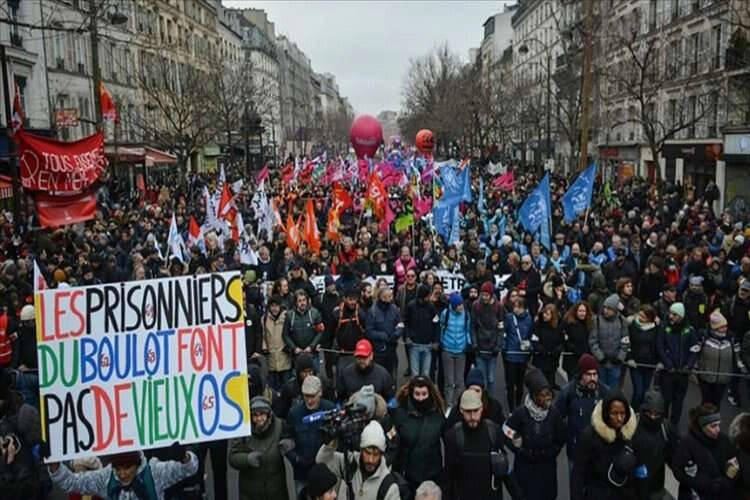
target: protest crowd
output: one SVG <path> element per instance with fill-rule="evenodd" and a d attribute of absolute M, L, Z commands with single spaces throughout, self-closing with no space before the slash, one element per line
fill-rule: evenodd
<path fill-rule="evenodd" d="M 742 214 L 715 211 L 713 185 L 698 193 L 689 186 L 631 178 L 618 183 L 595 166 L 568 177 L 517 166 L 502 167 L 487 160 L 437 161 L 396 144 L 371 161 L 337 157 L 287 158 L 276 167 L 250 173 L 230 164 L 214 174 L 165 175 L 132 192 L 106 172 L 99 181 L 96 219 L 55 229 L 22 228 L 6 218 L 2 221 L 0 279 L 0 498 L 41 499 L 62 491 L 71 498 L 152 499 L 229 498 L 228 470 L 237 469 L 239 499 L 471 500 L 476 499 L 671 499 L 665 485 L 669 472 L 679 484 L 678 500 L 750 499 L 750 412 L 722 420 L 728 408 L 750 404 L 746 384 L 750 352 L 750 221 Z M 45 435 L 39 393 L 35 291 L 230 272 L 241 275 L 247 384 L 252 434 L 234 438 L 83 457 L 71 461 L 44 463 L 53 435 Z M 701 391 L 699 404 L 685 406 L 688 388 L 695 383 Z M 558 486 L 558 464 L 568 463 L 569 484 Z"/>

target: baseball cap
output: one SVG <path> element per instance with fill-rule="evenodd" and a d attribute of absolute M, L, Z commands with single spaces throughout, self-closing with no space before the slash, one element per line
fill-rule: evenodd
<path fill-rule="evenodd" d="M 482 407 L 482 403 L 481 398 L 478 393 L 473 390 L 468 389 L 463 392 L 460 401 L 460 409 L 469 411 L 478 409 Z"/>
<path fill-rule="evenodd" d="M 354 356 L 361 357 L 366 357 L 372 355 L 373 349 L 371 343 L 366 339 L 362 339 L 357 342 L 355 347 Z"/>

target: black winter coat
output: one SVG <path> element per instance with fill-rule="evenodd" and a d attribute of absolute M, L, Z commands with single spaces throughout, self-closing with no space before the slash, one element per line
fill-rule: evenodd
<path fill-rule="evenodd" d="M 617 486 L 610 481 L 610 471 L 617 456 L 622 453 L 626 446 L 632 447 L 631 441 L 635 433 L 637 425 L 637 418 L 632 410 L 629 418 L 621 429 L 619 434 L 605 423 L 603 419 L 603 402 L 599 402 L 595 408 L 591 418 L 591 425 L 585 429 L 581 435 L 576 448 L 575 459 L 571 487 L 571 500 L 643 500 L 643 495 L 639 493 L 644 486 L 631 472 L 622 486 Z"/>
<path fill-rule="evenodd" d="M 679 435 L 674 427 L 668 420 L 663 418 L 654 422 L 641 415 L 633 441 L 634 446 L 638 450 L 638 454 L 648 471 L 648 476 L 645 480 L 644 488 L 648 496 L 646 500 L 662 500 L 665 496 L 665 466 L 671 463 L 676 449 L 679 445 Z"/>
<path fill-rule="evenodd" d="M 416 486 L 427 480 L 439 481 L 442 469 L 442 459 L 441 438 L 445 419 L 441 413 L 434 407 L 423 414 L 416 410 L 409 400 L 405 405 L 401 405 L 393 411 L 392 421 L 398 433 L 400 439 L 397 457 L 393 465 L 395 470 L 402 472 L 407 481 Z"/>
<path fill-rule="evenodd" d="M 532 342 L 534 354 L 532 363 L 548 377 L 550 373 L 554 373 L 558 365 L 559 357 L 563 350 L 564 344 L 564 337 L 559 328 L 553 328 L 549 323 L 539 320 L 537 320 L 532 337 Z M 551 384 L 555 380 L 549 380 Z"/>
<path fill-rule="evenodd" d="M 585 321 L 580 321 L 576 319 L 574 323 L 563 322 L 562 327 L 562 332 L 565 339 L 564 351 L 576 353 L 573 355 L 568 355 L 564 357 L 563 364 L 564 368 L 569 374 L 577 372 L 577 362 L 581 355 L 585 353 L 590 353 L 589 338 L 591 330 L 587 325 Z"/>
<path fill-rule="evenodd" d="M 725 475 L 727 461 L 734 457 L 736 453 L 727 436 L 723 433 L 715 440 L 710 439 L 700 430 L 696 430 L 691 427 L 683 438 L 675 454 L 671 467 L 676 478 L 680 483 L 678 500 L 691 500 L 691 490 L 693 490 L 700 496 L 701 500 L 724 500 L 732 498 L 733 484 Z M 691 461 L 697 468 L 696 474 L 688 475 L 685 469 Z"/>
<path fill-rule="evenodd" d="M 634 359 L 637 364 L 644 364 L 655 365 L 658 360 L 657 343 L 659 326 L 651 325 L 646 329 L 636 320 L 629 326 L 630 350 L 630 358 Z"/>

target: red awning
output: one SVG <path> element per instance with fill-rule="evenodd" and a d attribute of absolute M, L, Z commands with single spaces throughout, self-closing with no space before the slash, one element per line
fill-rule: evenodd
<path fill-rule="evenodd" d="M 147 166 L 169 165 L 173 165 L 177 163 L 177 160 L 176 156 L 170 154 L 150 147 L 145 147 L 145 165 Z"/>

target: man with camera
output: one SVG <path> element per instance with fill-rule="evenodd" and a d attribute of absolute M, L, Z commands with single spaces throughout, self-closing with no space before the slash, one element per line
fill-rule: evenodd
<path fill-rule="evenodd" d="M 320 380 L 317 376 L 309 375 L 302 384 L 303 401 L 296 402 L 289 412 L 280 444 L 281 451 L 294 467 L 295 485 L 298 494 L 305 487 L 307 482 L 308 472 L 315 462 L 315 455 L 323 442 L 322 436 L 319 430 L 323 422 L 318 419 L 305 418 L 315 413 L 328 411 L 334 409 L 334 403 L 322 398 L 322 385 Z M 291 442 L 295 443 L 293 448 Z"/>
<path fill-rule="evenodd" d="M 349 500 L 354 500 L 354 491 L 358 500 L 400 500 L 399 487 L 384 458 L 384 454 L 386 450 L 386 438 L 383 430 L 379 423 L 373 420 L 362 431 L 360 439 L 360 451 L 354 451 L 347 453 L 336 451 L 338 444 L 336 438 L 320 447 L 316 457 L 316 461 L 326 465 L 341 481 L 338 498 Z"/>

